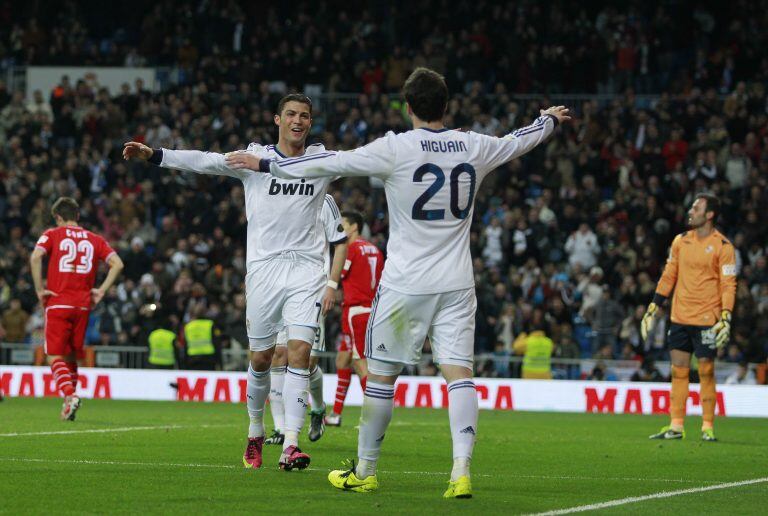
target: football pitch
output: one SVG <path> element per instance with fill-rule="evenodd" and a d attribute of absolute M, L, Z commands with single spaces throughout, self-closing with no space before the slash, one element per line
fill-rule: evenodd
<path fill-rule="evenodd" d="M 0 514 L 78 513 L 227 514 L 235 513 L 382 514 L 563 514 L 588 510 L 611 514 L 765 514 L 768 506 L 768 420 L 727 418 L 716 420 L 717 444 L 699 441 L 699 418 L 689 418 L 687 440 L 674 442 L 649 441 L 646 437 L 667 422 L 665 416 L 593 415 L 481 411 L 473 467 L 474 499 L 442 500 L 451 464 L 451 443 L 446 410 L 397 408 L 383 447 L 378 492 L 362 494 L 336 491 L 326 482 L 327 471 L 338 468 L 342 459 L 355 457 L 359 408 L 346 408 L 341 428 L 328 428 L 323 439 L 312 444 L 304 437 L 301 448 L 313 457 L 309 470 L 288 472 L 277 470 L 279 447 L 266 445 L 262 470 L 245 470 L 241 462 L 248 419 L 243 405 L 221 404 L 85 400 L 75 423 L 58 421 L 59 400 L 11 398 L 0 404 Z"/>

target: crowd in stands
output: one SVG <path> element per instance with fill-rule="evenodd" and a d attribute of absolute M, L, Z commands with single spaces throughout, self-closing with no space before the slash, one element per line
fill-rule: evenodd
<path fill-rule="evenodd" d="M 504 6 L 433 2 L 429 11 L 420 4 L 387 3 L 361 14 L 337 10 L 333 2 L 301 5 L 287 17 L 288 6 L 257 11 L 236 2 L 144 3 L 144 10 L 117 6 L 111 22 L 131 29 L 93 26 L 105 3 L 89 13 L 70 4 L 49 20 L 11 16 L 18 2 L 6 2 L 0 9 L 0 41 L 0 66 L 33 64 L 166 65 L 186 70 L 178 82 L 161 91 L 148 91 L 141 80 L 129 80 L 119 93 L 100 87 L 97 74 L 81 79 L 64 77 L 55 89 L 33 93 L 0 90 L 0 340 L 22 342 L 41 342 L 43 317 L 29 275 L 28 258 L 37 236 L 53 223 L 48 211 L 54 199 L 68 194 L 81 202 L 83 226 L 105 235 L 126 263 L 123 275 L 94 312 L 86 340 L 101 345 L 145 345 L 148 332 L 160 326 L 177 328 L 196 313 L 206 313 L 222 329 L 224 346 L 245 346 L 245 217 L 242 185 L 236 180 L 164 170 L 120 158 L 123 141 L 138 140 L 151 146 L 224 152 L 244 148 L 252 141 L 276 143 L 273 113 L 279 97 L 293 88 L 315 83 L 321 91 L 357 92 L 356 96 L 316 102 L 312 138 L 332 149 L 350 149 L 409 125 L 396 91 L 413 66 L 424 64 L 447 73 L 452 93 L 445 125 L 498 136 L 531 122 L 550 99 L 519 100 L 516 93 L 622 91 L 608 100 L 597 97 L 573 105 L 574 121 L 529 155 L 499 168 L 477 192 L 471 240 L 477 288 L 476 351 L 495 355 L 492 363 L 481 362 L 482 375 L 504 374 L 505 358 L 514 354 L 516 340 L 540 330 L 554 341 L 556 358 L 665 359 L 663 317 L 646 343 L 639 338 L 639 322 L 652 296 L 674 234 L 685 230 L 686 212 L 697 192 L 710 191 L 721 197 L 724 208 L 718 227 L 737 247 L 739 280 L 731 343 L 719 357 L 730 362 L 765 362 L 768 343 L 768 226 L 759 217 L 768 204 L 768 59 L 764 54 L 766 31 L 755 31 L 768 12 L 743 1 L 694 10 L 685 17 L 674 16 L 684 1 L 646 12 L 645 4 L 630 2 L 621 10 L 580 8 L 543 9 L 534 2 Z M 341 207 L 366 214 L 365 236 L 385 250 L 388 231 L 386 203 L 381 185 L 363 179 L 334 182 L 332 192 Z M 329 349 L 338 335 L 337 316 L 328 320 Z M 691 25 L 697 37 L 683 40 L 679 23 Z M 633 58 L 622 57 L 622 45 L 631 45 Z M 635 91 L 655 92 L 653 97 L 636 97 Z"/>

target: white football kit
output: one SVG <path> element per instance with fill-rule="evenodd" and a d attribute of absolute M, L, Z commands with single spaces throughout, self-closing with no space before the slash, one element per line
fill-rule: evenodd
<path fill-rule="evenodd" d="M 162 149 L 162 167 L 207 174 L 231 176 L 241 180 L 244 186 L 247 225 L 246 321 L 250 350 L 261 351 L 274 347 L 276 334 L 285 325 L 289 338 L 313 343 L 318 326 L 321 298 L 327 279 L 324 270 L 324 255 L 328 244 L 325 226 L 319 215 L 331 177 L 286 180 L 252 171 L 233 169 L 227 166 L 224 154 L 189 150 L 181 151 Z M 274 145 L 264 146 L 253 143 L 244 152 L 276 158 L 281 156 Z M 307 146 L 305 155 L 295 159 L 305 159 L 330 155 L 321 144 Z"/>
<path fill-rule="evenodd" d="M 334 152 L 303 159 L 263 159 L 260 168 L 275 176 L 288 179 L 345 176 L 373 176 L 383 180 L 388 205 L 390 228 L 386 262 L 369 321 L 366 349 L 370 369 L 374 374 L 390 375 L 399 374 L 403 364 L 417 364 L 426 336 L 430 339 L 436 363 L 472 367 L 476 302 L 469 238 L 475 195 L 483 179 L 497 167 L 530 151 L 552 133 L 557 122 L 555 117 L 546 115 L 538 118 L 530 125 L 501 138 L 447 129 L 433 130 L 422 128 L 396 134 L 391 132 L 365 146 L 352 151 Z"/>
<path fill-rule="evenodd" d="M 325 233 L 326 243 L 326 247 L 324 253 L 324 270 L 327 278 L 329 277 L 331 269 L 331 260 L 330 249 L 331 245 L 335 245 L 346 241 L 347 237 L 343 230 L 340 212 L 333 197 L 327 193 L 321 212 L 321 219 Z M 319 320 L 319 327 L 312 346 L 311 355 L 315 356 L 319 353 L 325 351 L 325 327 L 324 329 L 325 317 L 321 314 Z M 288 338 L 287 329 L 284 328 L 278 333 L 276 346 L 287 346 Z"/>

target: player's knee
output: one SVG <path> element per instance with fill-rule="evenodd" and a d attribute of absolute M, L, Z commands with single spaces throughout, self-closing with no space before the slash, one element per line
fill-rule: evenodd
<path fill-rule="evenodd" d="M 368 359 L 367 362 L 368 375 L 367 376 L 369 381 L 385 383 L 389 383 L 394 384 L 394 381 L 402 371 L 404 365 L 397 363 L 384 362 L 373 359 Z"/>
<path fill-rule="evenodd" d="M 684 380 L 688 380 L 690 371 L 690 368 L 677 365 L 671 365 L 671 375 L 673 379 Z"/>
<path fill-rule="evenodd" d="M 714 362 L 707 360 L 709 361 L 699 360 L 699 378 L 714 378 Z"/>
<path fill-rule="evenodd" d="M 250 364 L 252 369 L 256 371 L 264 371 L 268 370 L 272 366 L 273 356 L 272 357 L 274 348 L 269 349 L 261 351 L 252 351 L 250 358 Z"/>
<path fill-rule="evenodd" d="M 287 365 L 287 348 L 284 346 L 277 346 L 275 348 L 271 363 L 272 367 L 279 367 Z"/>
<path fill-rule="evenodd" d="M 311 354 L 309 362 L 309 368 L 312 369 L 313 369 L 318 365 L 319 361 L 319 356 L 312 356 Z"/>

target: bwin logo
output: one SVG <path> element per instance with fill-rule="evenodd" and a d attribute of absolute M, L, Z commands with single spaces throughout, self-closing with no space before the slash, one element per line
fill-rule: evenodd
<path fill-rule="evenodd" d="M 269 195 L 303 195 L 310 196 L 314 195 L 314 184 L 305 184 L 306 179 L 301 179 L 300 183 L 290 182 L 292 183 L 280 183 L 275 179 L 273 178 L 270 183 L 269 190 Z"/>

